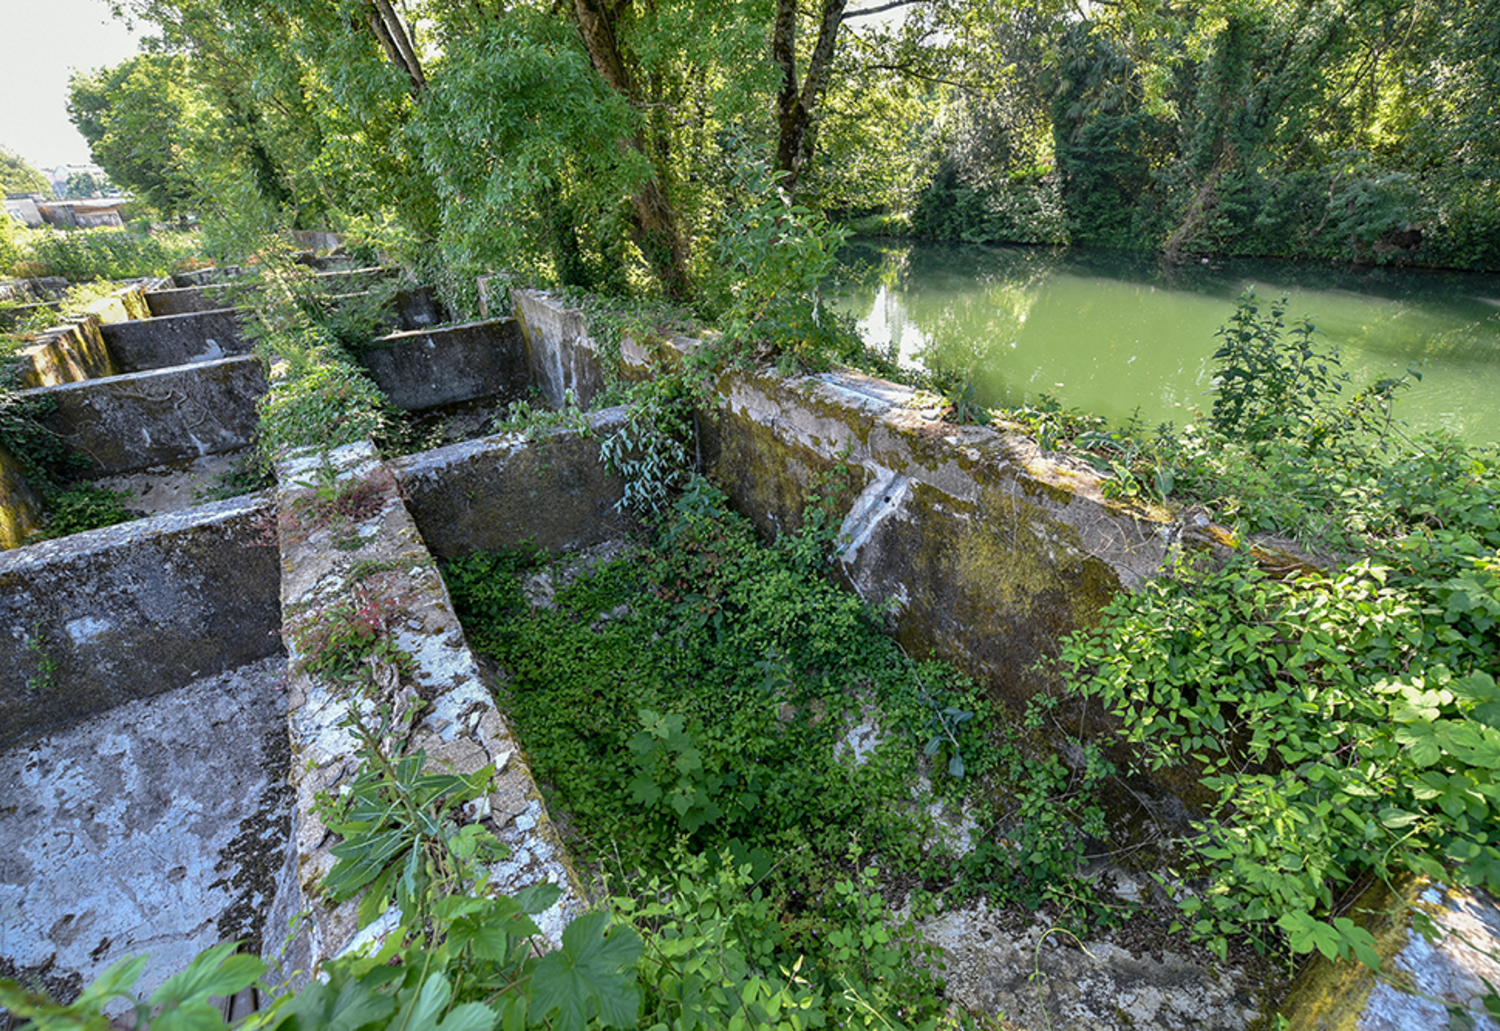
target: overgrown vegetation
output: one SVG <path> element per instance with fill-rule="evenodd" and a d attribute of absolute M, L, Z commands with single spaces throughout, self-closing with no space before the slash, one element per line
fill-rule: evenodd
<path fill-rule="evenodd" d="M 196 232 L 166 232 L 144 233 L 132 230 L 103 228 L 61 230 L 52 228 L 32 229 L 12 227 L 8 246 L 0 245 L 0 274 L 16 278 L 63 277 L 76 284 L 96 280 L 117 280 L 163 276 L 192 267 L 198 262 L 201 244 Z"/>

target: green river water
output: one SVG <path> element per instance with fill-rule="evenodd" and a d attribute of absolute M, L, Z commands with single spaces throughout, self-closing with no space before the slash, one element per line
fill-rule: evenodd
<path fill-rule="evenodd" d="M 1415 365 L 1424 378 L 1398 397 L 1395 413 L 1413 432 L 1443 428 L 1476 443 L 1500 441 L 1500 276 L 1389 269 L 1341 268 L 1255 260 L 1223 260 L 1164 269 L 1152 256 L 953 244 L 853 241 L 844 256 L 847 265 L 864 268 L 863 285 L 843 298 L 841 307 L 855 314 L 867 343 L 911 366 L 956 373 L 973 381 L 980 402 L 993 407 L 1037 401 L 1043 394 L 1121 425 L 1136 411 L 1148 428 L 1167 421 L 1182 425 L 1211 407 L 1215 332 L 1231 315 L 1240 292 L 1251 286 L 1263 301 L 1288 296 L 1287 321 L 1305 316 L 1341 354 L 1343 371 L 1351 374 L 1345 393 Z"/>

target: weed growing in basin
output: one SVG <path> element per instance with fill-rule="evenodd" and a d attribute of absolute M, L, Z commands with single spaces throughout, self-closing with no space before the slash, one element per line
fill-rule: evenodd
<path fill-rule="evenodd" d="M 1070 805 L 1082 789 L 1071 777 L 1038 786 L 1029 811 L 1031 851 L 993 850 L 970 868 L 958 868 L 936 836 L 928 809 L 938 798 L 982 800 L 1008 770 L 1007 753 L 988 740 L 990 704 L 973 685 L 940 663 L 910 660 L 882 631 L 876 614 L 823 576 L 838 526 L 828 504 L 810 506 L 804 531 L 762 545 L 744 520 L 725 511 L 722 493 L 695 476 L 660 519 L 646 549 L 573 579 L 542 608 L 529 601 L 526 584 L 547 568 L 535 552 L 473 555 L 444 567 L 471 645 L 495 658 L 509 675 L 499 702 L 511 713 L 539 777 L 582 836 L 570 846 L 583 857 L 618 871 L 638 899 L 697 861 L 706 870 L 746 869 L 751 893 L 744 906 L 763 909 L 753 944 L 766 961 L 789 970 L 803 957 L 799 976 L 828 992 L 840 992 L 845 977 L 881 1012 L 923 1013 L 927 988 L 912 974 L 910 941 L 887 921 L 889 887 L 867 867 L 941 891 L 965 876 L 983 877 L 1002 901 L 1020 900 L 1019 879 L 1035 878 L 1035 899 L 1061 905 L 1082 858 Z M 878 721 L 877 742 L 860 763 L 844 738 L 860 721 Z M 1001 819 L 989 813 L 976 838 Z M 935 739 L 935 764 L 922 755 Z M 1060 889 L 1047 897 L 1043 881 Z"/>
<path fill-rule="evenodd" d="M 74 484 L 66 489 L 47 496 L 48 518 L 42 537 L 60 537 L 129 521 L 135 518 L 124 506 L 124 501 L 130 497 L 127 492 L 109 490 L 86 484 Z"/>
<path fill-rule="evenodd" d="M 388 758 L 384 745 L 393 737 L 392 714 L 388 707 L 382 711 L 379 725 L 372 727 L 354 709 L 346 725 L 359 741 L 362 767 L 348 789 L 336 796 L 322 795 L 318 800 L 318 813 L 326 828 L 345 839 L 330 850 L 336 861 L 321 884 L 327 900 L 335 904 L 362 895 L 356 919 L 361 928 L 383 914 L 394 899 L 408 925 L 423 926 L 430 920 L 434 906 L 450 895 L 482 891 L 487 876 L 486 865 L 510 853 L 482 824 L 457 820 L 456 808 L 487 795 L 496 770 L 492 764 L 467 775 L 431 772 L 423 750 Z"/>
<path fill-rule="evenodd" d="M 496 434 L 519 432 L 529 441 L 533 441 L 546 431 L 556 429 L 570 430 L 583 434 L 588 434 L 590 427 L 587 415 L 579 406 L 573 390 L 569 387 L 565 392 L 563 407 L 557 410 L 535 405 L 530 400 L 522 399 L 510 403 L 503 414 L 496 417 L 489 431 Z"/>

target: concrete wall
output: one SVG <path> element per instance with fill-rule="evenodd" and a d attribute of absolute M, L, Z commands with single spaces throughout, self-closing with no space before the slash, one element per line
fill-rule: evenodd
<path fill-rule="evenodd" d="M 296 794 L 289 854 L 279 879 L 270 925 L 285 926 L 299 911 L 307 913 L 281 959 L 294 984 L 305 983 L 320 961 L 361 942 L 377 941 L 394 930 L 399 916 L 393 907 L 366 929 L 356 927 L 357 899 L 332 907 L 318 898 L 318 886 L 335 861 L 330 850 L 337 841 L 326 831 L 316 807 L 319 794 L 337 794 L 360 771 L 359 743 L 346 723 L 353 713 L 375 723 L 377 707 L 386 707 L 406 754 L 424 751 L 429 771 L 469 775 L 493 765 L 490 794 L 453 815 L 462 822 L 479 822 L 510 848 L 508 857 L 490 866 L 490 889 L 507 893 L 547 880 L 565 891 L 557 904 L 536 919 L 545 937 L 557 944 L 566 921 L 581 911 L 584 897 L 515 737 L 497 709 L 466 642 L 445 587 L 403 503 L 397 481 L 369 444 L 354 444 L 326 453 L 287 457 L 278 462 L 282 609 L 292 670 L 288 688 L 291 749 L 290 782 Z M 410 658 L 408 669 L 378 664 L 359 690 L 315 675 L 305 668 L 329 626 L 354 616 L 337 608 L 357 598 L 360 606 L 388 611 L 387 639 Z M 322 478 L 324 465 L 350 497 L 361 498 L 353 514 L 332 518 L 303 484 Z"/>
<path fill-rule="evenodd" d="M 589 414 L 589 430 L 551 429 L 532 438 L 514 433 L 455 444 L 398 460 L 393 466 L 414 519 L 430 552 L 442 559 L 477 551 L 511 547 L 526 541 L 552 551 L 574 551 L 622 534 L 629 520 L 615 509 L 624 492 L 620 479 L 605 470 L 599 458 L 599 442 L 622 426 L 625 408 L 612 408 Z"/>
<path fill-rule="evenodd" d="M 23 389 L 57 385 L 93 378 L 117 375 L 122 371 L 115 363 L 102 333 L 101 323 L 95 315 L 89 315 L 83 319 L 45 331 L 36 342 L 19 353 L 22 364 L 17 375 L 17 386 Z"/>
<path fill-rule="evenodd" d="M 63 727 L 131 699 L 146 697 L 279 653 L 278 566 L 274 548 L 259 546 L 273 510 L 264 496 L 250 496 L 71 536 L 0 553 L 0 747 Z"/>
<path fill-rule="evenodd" d="M 895 634 L 914 655 L 932 652 L 989 681 L 1000 699 L 1019 706 L 1046 682 L 1035 670 L 1037 660 L 1054 653 L 1060 637 L 1095 620 L 1099 609 L 1120 586 L 1134 586 L 1158 569 L 1175 530 L 1165 513 L 1145 511 L 1105 499 L 1096 473 L 1043 456 L 1021 433 L 948 424 L 910 388 L 850 372 L 789 378 L 765 369 L 724 373 L 719 379 L 720 408 L 699 418 L 706 462 L 734 505 L 768 534 L 797 528 L 815 478 L 844 462 L 852 472 L 853 490 L 840 501 L 844 517 L 843 574 L 867 601 L 899 605 Z M 543 293 L 517 291 L 514 295 L 539 388 L 556 405 L 567 388 L 589 398 L 602 384 L 596 351 L 578 313 L 565 310 Z M 628 339 L 621 352 L 637 376 L 646 368 L 647 349 Z"/>
<path fill-rule="evenodd" d="M 221 284 L 196 287 L 177 287 L 147 291 L 145 297 L 152 318 L 220 310 L 232 306 L 230 300 L 230 288 Z"/>
<path fill-rule="evenodd" d="M 238 318 L 234 309 L 225 308 L 104 325 L 101 333 L 121 372 L 132 373 L 245 354 L 249 345 L 242 337 Z"/>
<path fill-rule="evenodd" d="M 591 407 L 594 397 L 605 389 L 606 385 L 596 343 L 590 336 L 582 313 L 556 303 L 545 293 L 533 291 L 512 291 L 516 319 L 523 330 L 531 382 L 554 408 L 562 407 L 566 392 L 571 390 L 579 405 L 585 408 Z"/>
<path fill-rule="evenodd" d="M 111 475 L 243 448 L 251 442 L 257 425 L 256 399 L 266 391 L 265 374 L 258 359 L 238 356 L 175 369 L 118 376 L 20 392 L 19 396 L 39 395 L 55 399 L 58 407 L 45 423 L 73 449 L 93 458 L 95 473 Z"/>
<path fill-rule="evenodd" d="M 418 410 L 481 398 L 512 399 L 522 397 L 529 380 L 524 340 L 515 319 L 501 319 L 430 330 L 397 333 L 377 338 L 361 356 L 361 361 L 393 404 L 407 410 Z"/>

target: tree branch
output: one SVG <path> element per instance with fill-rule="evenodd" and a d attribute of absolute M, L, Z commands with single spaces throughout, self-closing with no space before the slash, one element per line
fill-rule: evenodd
<path fill-rule="evenodd" d="M 855 18 L 873 15 L 900 8 L 922 3 L 928 3 L 932 0 L 889 0 L 889 2 L 874 7 L 844 12 L 841 16 L 841 21 L 847 21 Z"/>

